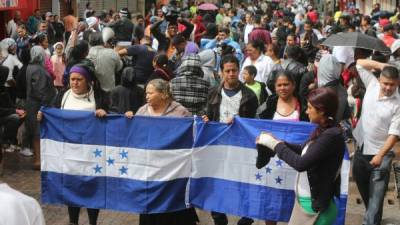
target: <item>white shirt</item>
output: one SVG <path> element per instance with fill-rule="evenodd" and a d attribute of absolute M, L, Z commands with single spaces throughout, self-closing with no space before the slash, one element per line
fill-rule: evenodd
<path fill-rule="evenodd" d="M 254 80 L 264 83 L 268 80 L 268 77 L 274 65 L 274 63 L 272 59 L 268 56 L 261 54 L 257 60 L 253 63 L 249 57 L 246 58 L 242 66 L 242 70 L 239 76 L 239 79 L 243 82 L 244 82 L 243 77 L 243 68 L 244 68 L 249 65 L 254 65 L 257 69 L 257 74 Z"/>
<path fill-rule="evenodd" d="M 379 97 L 380 91 L 380 86 L 379 82 L 371 72 L 358 65 L 357 68 L 359 75 L 366 87 L 366 91 L 363 102 L 361 117 L 353 133 L 359 147 L 363 146 L 363 154 L 368 155 L 376 155 L 383 146 L 386 140 L 389 135 L 395 135 L 400 137 L 400 96 L 397 89 L 392 96 L 388 97 L 387 96 Z"/>
<path fill-rule="evenodd" d="M 9 70 L 8 76 L 6 81 L 12 80 L 13 79 L 13 75 L 12 75 L 14 67 L 16 66 L 20 69 L 23 65 L 15 55 L 9 54 L 5 60 L 2 64 L 2 65 L 7 67 Z M 8 87 L 10 86 L 6 83 L 5 86 Z"/>
<path fill-rule="evenodd" d="M 9 37 L 14 39 L 15 41 L 18 37 L 17 29 L 17 25 L 14 20 L 14 19 L 11 19 L 7 24 L 7 34 Z"/>
<path fill-rule="evenodd" d="M 250 24 L 246 24 L 244 32 L 244 43 L 247 44 L 248 44 L 248 37 L 250 33 L 254 28 L 254 25 Z"/>
<path fill-rule="evenodd" d="M 45 222 L 41 208 L 37 201 L 33 198 L 22 193 L 8 186 L 8 185 L 4 183 L 0 185 L 0 225 L 45 225 Z"/>
<path fill-rule="evenodd" d="M 75 110 L 92 111 L 96 111 L 96 107 L 93 89 L 90 90 L 89 93 L 81 95 L 76 95 L 78 94 L 73 93 L 71 89 L 69 89 L 69 90 L 65 92 L 62 99 L 61 106 L 62 109 Z"/>
<path fill-rule="evenodd" d="M 297 186 L 298 196 L 303 197 L 311 197 L 311 191 L 308 178 L 307 171 L 302 171 L 304 172 L 299 172 L 297 176 L 298 182 Z M 301 157 L 302 156 L 307 152 L 309 145 L 310 144 L 306 144 L 306 145 L 302 151 Z"/>
<path fill-rule="evenodd" d="M 236 115 L 239 113 L 240 103 L 240 102 L 242 98 L 242 92 L 240 91 L 234 95 L 230 97 L 225 93 L 224 89 L 222 89 L 221 92 L 222 97 L 220 107 L 220 111 L 219 122 L 227 123 L 229 121 Z"/>

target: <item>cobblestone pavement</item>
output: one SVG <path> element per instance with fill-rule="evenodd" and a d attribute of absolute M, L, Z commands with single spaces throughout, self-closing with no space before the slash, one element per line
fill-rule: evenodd
<path fill-rule="evenodd" d="M 4 181 L 14 188 L 21 191 L 26 194 L 35 198 L 40 201 L 40 172 L 31 170 L 32 158 L 23 157 L 16 153 L 5 153 L 4 175 L 0 176 L 0 180 Z M 400 210 L 394 183 L 393 172 L 392 177 L 384 205 L 384 212 L 382 225 L 400 225 Z M 357 225 L 361 224 L 364 209 L 354 182 L 350 182 L 349 197 L 347 208 L 346 225 Z M 98 225 L 138 225 L 138 215 L 111 211 L 102 210 L 100 213 Z M 47 225 L 68 225 L 68 218 L 66 206 L 43 205 L 42 206 Z M 213 224 L 209 213 L 198 210 L 201 225 L 211 225 Z M 88 224 L 86 210 L 81 210 L 80 224 L 84 225 Z M 233 225 L 237 223 L 238 218 L 231 216 L 229 225 Z M 253 224 L 258 225 L 264 224 L 262 221 L 257 221 Z M 278 223 L 282 225 L 286 223 Z"/>

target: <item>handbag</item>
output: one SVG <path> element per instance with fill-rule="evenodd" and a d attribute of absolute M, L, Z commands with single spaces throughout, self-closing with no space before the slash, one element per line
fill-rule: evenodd
<path fill-rule="evenodd" d="M 311 213 L 307 212 L 303 209 L 299 203 L 298 196 L 298 188 L 299 178 L 299 174 L 296 179 L 295 194 L 295 201 L 291 216 L 288 225 L 314 225 L 318 219 L 320 212 L 315 213 Z"/>

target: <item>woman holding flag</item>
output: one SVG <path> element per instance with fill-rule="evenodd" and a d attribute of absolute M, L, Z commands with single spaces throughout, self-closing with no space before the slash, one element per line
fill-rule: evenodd
<path fill-rule="evenodd" d="M 100 87 L 94 75 L 94 65 L 90 63 L 81 63 L 73 66 L 69 72 L 69 88 L 63 91 L 59 92 L 56 98 L 54 106 L 61 109 L 74 110 L 93 111 L 97 117 L 104 117 L 107 115 L 108 105 L 108 100 L 104 91 Z M 77 225 L 79 220 L 80 207 L 69 205 L 68 209 L 70 225 Z M 92 209 L 88 208 L 87 211 L 90 225 L 96 225 L 99 212 L 99 209 Z M 38 121 L 42 120 L 43 114 L 39 111 L 37 115 Z"/>
<path fill-rule="evenodd" d="M 333 199 L 335 195 L 339 192 L 340 182 L 339 174 L 342 161 L 345 150 L 345 143 L 342 131 L 338 124 L 334 119 L 338 106 L 338 97 L 330 88 L 319 88 L 312 91 L 308 97 L 308 104 L 306 112 L 311 122 L 317 125 L 316 129 L 313 133 L 308 141 L 302 145 L 295 145 L 276 139 L 272 134 L 262 132 L 255 142 L 260 146 L 266 146 L 261 151 L 273 151 L 284 161 L 299 172 L 295 184 L 295 203 L 289 223 L 289 225 L 311 224 L 320 225 L 329 225 L 334 224 L 338 211 Z"/>
<path fill-rule="evenodd" d="M 139 109 L 135 115 L 145 116 L 168 117 L 188 117 L 192 114 L 183 106 L 180 103 L 173 101 L 169 83 L 162 79 L 154 79 L 149 82 L 146 87 L 146 99 L 147 103 Z M 197 215 L 195 209 L 191 207 L 192 208 L 183 209 L 178 211 L 163 213 L 144 214 L 140 214 L 139 225 L 196 225 L 196 221 L 198 221 Z M 132 110 L 125 113 L 125 117 L 132 118 L 133 116 Z"/>

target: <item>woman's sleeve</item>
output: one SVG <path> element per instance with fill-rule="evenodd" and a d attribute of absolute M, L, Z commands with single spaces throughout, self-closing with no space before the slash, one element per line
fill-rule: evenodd
<path fill-rule="evenodd" d="M 41 105 L 44 106 L 49 106 L 51 105 L 53 100 L 54 100 L 55 94 L 54 90 L 52 90 L 53 86 L 49 85 L 49 81 L 46 79 L 49 79 L 47 72 L 46 72 L 42 70 L 36 74 L 35 73 L 32 77 L 33 82 L 32 83 L 32 87 L 35 87 L 37 96 L 41 101 Z"/>
<path fill-rule="evenodd" d="M 275 148 L 276 153 L 277 151 L 278 156 L 292 167 L 298 171 L 301 172 L 305 171 L 316 165 L 317 163 L 333 154 L 339 154 L 338 148 L 343 145 L 344 141 L 341 132 L 337 129 L 331 129 L 326 131 L 322 134 L 315 140 L 311 143 L 310 143 L 306 153 L 304 155 L 298 154 L 291 149 L 292 146 L 285 143 L 279 143 Z"/>

